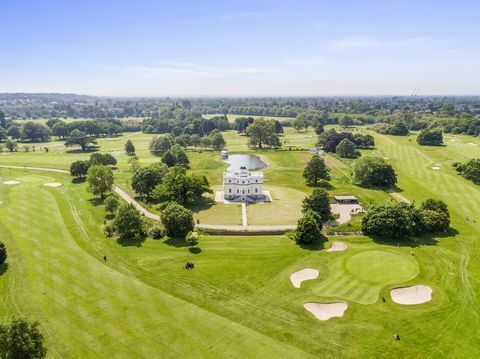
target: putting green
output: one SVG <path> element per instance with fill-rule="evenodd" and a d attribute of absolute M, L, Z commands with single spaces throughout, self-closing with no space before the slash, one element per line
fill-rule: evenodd
<path fill-rule="evenodd" d="M 313 287 L 313 293 L 324 298 L 333 298 L 356 302 L 362 304 L 373 304 L 378 300 L 380 291 L 384 286 L 392 284 L 400 284 L 416 277 L 419 272 L 419 267 L 415 258 L 404 252 L 393 253 L 389 250 L 371 250 L 373 251 L 348 252 L 329 263 L 328 268 L 329 273 L 328 277 Z"/>
<path fill-rule="evenodd" d="M 417 275 L 419 270 L 417 262 L 412 258 L 404 254 L 397 254 L 389 252 L 376 250 L 374 251 L 367 251 L 356 254 L 350 257 L 346 262 L 345 266 L 349 273 L 355 277 L 363 280 L 375 283 L 387 283 L 403 282 L 412 279 Z"/>

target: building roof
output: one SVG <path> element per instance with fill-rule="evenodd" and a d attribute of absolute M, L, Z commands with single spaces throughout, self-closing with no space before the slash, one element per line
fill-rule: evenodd
<path fill-rule="evenodd" d="M 260 172 L 238 171 L 236 172 L 224 172 L 224 178 L 263 178 L 263 174 L 264 173 Z"/>

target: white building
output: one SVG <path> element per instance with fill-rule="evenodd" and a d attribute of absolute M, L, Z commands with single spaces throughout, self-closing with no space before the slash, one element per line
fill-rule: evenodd
<path fill-rule="evenodd" d="M 232 172 L 225 172 L 223 181 L 224 187 L 224 199 L 228 200 L 249 201 L 254 201 L 264 199 L 263 186 L 263 172 L 251 172 L 241 167 L 240 171 Z"/>

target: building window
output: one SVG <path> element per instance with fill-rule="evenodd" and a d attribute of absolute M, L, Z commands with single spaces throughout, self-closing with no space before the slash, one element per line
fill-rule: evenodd
<path fill-rule="evenodd" d="M 255 180 L 256 184 L 258 181 L 259 180 Z"/>
<path fill-rule="evenodd" d="M 245 182 L 246 181 L 242 181 L 243 185 Z"/>
<path fill-rule="evenodd" d="M 258 188 L 255 188 L 255 192 L 257 193 L 258 192 Z"/>
<path fill-rule="evenodd" d="M 229 184 L 230 183 L 233 181 L 229 180 Z"/>
<path fill-rule="evenodd" d="M 232 189 L 229 189 L 229 193 L 232 193 Z"/>
<path fill-rule="evenodd" d="M 237 188 L 237 193 L 238 195 L 239 191 Z"/>
<path fill-rule="evenodd" d="M 245 190 L 243 190 L 242 194 L 245 194 Z"/>

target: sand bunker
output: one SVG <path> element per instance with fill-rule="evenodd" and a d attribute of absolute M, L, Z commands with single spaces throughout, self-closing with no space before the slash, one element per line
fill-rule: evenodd
<path fill-rule="evenodd" d="M 13 180 L 9 180 L 11 181 L 4 181 L 3 183 L 7 185 L 13 185 L 20 184 L 21 182 Z"/>
<path fill-rule="evenodd" d="M 469 142 L 471 143 L 468 143 L 468 145 L 476 146 L 478 144 L 473 143 Z"/>
<path fill-rule="evenodd" d="M 396 303 L 406 305 L 412 305 L 425 303 L 431 301 L 432 296 L 432 289 L 425 285 L 415 285 L 410 287 L 396 288 L 391 290 L 390 293 L 392 300 Z"/>
<path fill-rule="evenodd" d="M 308 280 L 316 279 L 319 275 L 319 271 L 315 269 L 311 268 L 305 268 L 298 271 L 297 271 L 290 275 L 290 280 L 295 288 L 300 288 L 302 282 Z"/>
<path fill-rule="evenodd" d="M 327 252 L 343 251 L 344 250 L 348 248 L 349 247 L 345 244 L 341 242 L 333 242 L 331 247 L 325 250 Z"/>
<path fill-rule="evenodd" d="M 311 303 L 305 303 L 304 308 L 311 313 L 318 319 L 324 321 L 328 320 L 334 317 L 343 317 L 345 311 L 348 307 L 348 304 L 344 302 L 324 303 L 317 303 L 313 302 Z"/>
<path fill-rule="evenodd" d="M 62 184 L 58 182 L 52 182 L 50 183 L 45 183 L 44 186 L 51 187 L 60 187 Z"/>
<path fill-rule="evenodd" d="M 389 160 L 389 157 L 381 157 L 385 160 Z"/>
<path fill-rule="evenodd" d="M 436 166 L 432 167 L 433 170 L 440 170 L 440 167 Z"/>

